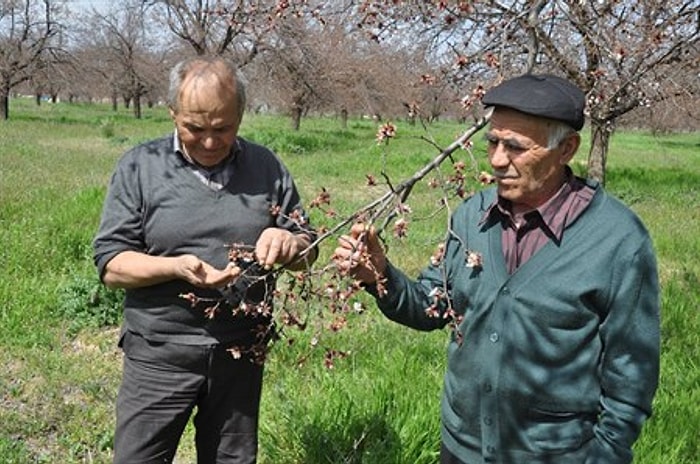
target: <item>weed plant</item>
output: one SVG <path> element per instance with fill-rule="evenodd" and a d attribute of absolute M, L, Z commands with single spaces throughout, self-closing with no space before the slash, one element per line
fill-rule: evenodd
<path fill-rule="evenodd" d="M 173 130 L 164 108 L 144 109 L 144 119 L 135 121 L 128 111 L 100 105 L 44 104 L 38 108 L 31 100 L 11 100 L 11 120 L 0 124 L 0 302 L 0 456 L 3 463 L 111 463 L 114 404 L 122 358 L 117 348 L 120 295 L 100 287 L 91 258 L 91 241 L 96 229 L 109 176 L 119 154 L 139 142 Z M 260 462 L 264 464 L 364 463 L 369 464 L 436 463 L 439 446 L 439 402 L 448 332 L 420 333 L 394 324 L 381 317 L 370 299 L 362 295 L 365 312 L 354 316 L 347 329 L 324 336 L 318 349 L 312 349 L 312 334 L 288 332 L 273 349 L 266 368 L 260 435 Z M 700 313 L 700 133 L 655 138 L 643 132 L 620 132 L 612 138 L 606 187 L 632 207 L 649 227 L 657 249 L 662 287 L 662 373 L 654 414 L 635 447 L 636 461 L 645 464 L 692 464 L 700 454 Z M 394 181 L 402 180 L 436 155 L 420 127 L 397 121 L 398 135 L 386 148 L 375 144 L 376 123 L 362 119 L 352 120 L 345 130 L 334 118 L 304 119 L 300 132 L 292 132 L 284 117 L 246 115 L 241 135 L 274 148 L 290 168 L 307 203 L 324 187 L 331 193 L 332 206 L 342 217 L 384 192 L 382 187 L 366 187 L 366 174 L 379 176 L 383 165 Z M 408 200 L 415 213 L 407 241 L 390 240 L 389 257 L 412 275 L 424 266 L 445 229 L 446 212 L 435 214 L 435 193 L 420 184 Z M 446 145 L 464 128 L 452 122 L 438 122 L 428 128 L 439 144 Z M 177 463 L 195 463 L 191 424 L 178 452 Z M 329 369 L 323 366 L 323 347 L 331 347 L 350 354 Z M 334 224 L 321 211 L 311 211 L 315 224 Z M 327 260 L 335 245 L 332 241 L 322 244 L 320 260 Z M 586 143 L 573 168 L 585 172 Z M 475 153 L 485 153 L 478 138 Z"/>

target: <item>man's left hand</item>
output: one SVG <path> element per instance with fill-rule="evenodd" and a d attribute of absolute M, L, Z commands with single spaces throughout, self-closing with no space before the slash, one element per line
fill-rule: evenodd
<path fill-rule="evenodd" d="M 274 264 L 280 264 L 285 265 L 291 262 L 297 258 L 301 252 L 309 246 L 309 239 L 304 235 L 296 235 L 287 230 L 279 228 L 269 228 L 263 231 L 256 244 L 255 253 L 259 263 L 267 270 L 270 270 Z"/>

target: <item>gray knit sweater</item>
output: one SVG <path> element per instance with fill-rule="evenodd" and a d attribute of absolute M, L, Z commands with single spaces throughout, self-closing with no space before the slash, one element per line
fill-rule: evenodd
<path fill-rule="evenodd" d="M 136 147 L 124 154 L 118 163 L 112 177 L 104 204 L 102 219 L 94 243 L 94 260 L 101 277 L 109 260 L 122 251 L 133 250 L 156 256 L 172 256 L 192 254 L 218 268 L 224 268 L 228 262 L 228 245 L 239 243 L 254 245 L 263 229 L 274 226 L 300 232 L 299 226 L 284 217 L 297 210 L 303 213 L 298 192 L 289 173 L 277 156 L 267 149 L 239 138 L 239 149 L 235 155 L 233 176 L 222 190 L 213 190 L 197 178 L 181 155 L 174 151 L 174 137 L 170 135 Z M 124 308 L 124 327 L 151 340 L 190 344 L 207 344 L 236 342 L 250 338 L 252 328 L 261 321 L 232 315 L 231 311 L 222 311 L 214 318 L 206 318 L 202 306 L 193 308 L 180 294 L 191 292 L 204 297 L 220 297 L 217 291 L 198 289 L 183 281 L 175 280 L 157 285 L 127 290 Z M 250 290 L 250 297 L 259 300 L 265 295 L 264 285 Z M 282 214 L 273 217 L 270 211 L 271 206 L 280 206 Z"/>

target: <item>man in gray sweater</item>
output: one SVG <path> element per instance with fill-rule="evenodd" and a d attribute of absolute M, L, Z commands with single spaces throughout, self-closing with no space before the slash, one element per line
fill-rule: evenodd
<path fill-rule="evenodd" d="M 460 205 L 452 216 L 443 255 L 413 280 L 389 262 L 371 225 L 355 224 L 349 235 L 341 237 L 335 254 L 337 265 L 358 278 L 375 297 L 382 312 L 393 321 L 421 330 L 438 329 L 451 322 L 455 327 L 449 347 L 441 410 L 442 464 L 511 463 L 515 464 L 584 463 L 614 464 L 632 461 L 632 446 L 650 412 L 659 377 L 659 290 L 656 261 L 649 235 L 637 216 L 593 181 L 577 178 L 567 166 L 580 146 L 579 130 L 584 126 L 585 95 L 568 81 L 551 75 L 525 75 L 507 81 L 485 93 L 483 104 L 494 109 L 486 135 L 488 156 L 497 186 L 479 192 Z"/>
<path fill-rule="evenodd" d="M 94 242 L 94 258 L 101 280 L 109 287 L 126 289 L 123 329 L 119 343 L 124 353 L 123 376 L 117 399 L 117 418 L 114 445 L 114 463 L 171 463 L 193 409 L 198 463 L 254 463 L 257 451 L 257 427 L 265 345 L 271 334 L 270 315 L 274 283 L 264 272 L 276 265 L 298 270 L 311 263 L 317 252 L 309 247 L 316 236 L 306 222 L 299 195 L 290 174 L 275 153 L 237 136 L 245 105 L 245 89 L 234 67 L 222 59 L 198 57 L 178 64 L 171 72 L 169 103 L 175 133 L 135 147 L 120 158 L 109 185 L 99 229 Z M 239 250 L 247 259 L 231 259 Z"/>

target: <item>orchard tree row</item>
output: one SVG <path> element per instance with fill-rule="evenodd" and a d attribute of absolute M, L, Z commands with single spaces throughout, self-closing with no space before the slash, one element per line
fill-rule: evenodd
<path fill-rule="evenodd" d="M 283 112 L 290 115 L 293 127 L 298 128 L 303 116 L 312 112 L 334 113 L 343 118 L 360 114 L 380 118 L 405 113 L 407 109 L 425 101 L 433 118 L 443 115 L 460 97 L 458 93 L 447 94 L 442 85 L 424 86 L 420 76 L 428 70 L 427 46 L 415 41 L 399 45 L 371 40 L 360 27 L 353 8 L 315 10 L 304 4 L 293 10 L 275 2 L 237 2 L 235 9 L 227 8 L 222 1 L 139 1 L 113 2 L 109 10 L 78 9 L 74 4 L 52 0 L 26 0 L 6 3 L 0 14 L 0 70 L 2 81 L 0 113 L 3 119 L 9 118 L 7 98 L 14 93 L 36 96 L 38 104 L 42 98 L 82 101 L 110 100 L 114 106 L 122 104 L 132 107 L 135 117 L 141 117 L 141 106 L 164 102 L 167 98 L 168 70 L 176 61 L 193 54 L 214 54 L 228 56 L 239 65 L 248 81 L 250 110 Z"/>
<path fill-rule="evenodd" d="M 616 126 L 626 120 L 659 129 L 670 128 L 696 130 L 700 124 L 700 4 L 695 0 L 477 0 L 466 1 L 354 0 L 127 0 L 99 10 L 77 7 L 85 3 L 54 0 L 3 0 L 0 4 L 0 119 L 8 119 L 8 98 L 18 92 L 72 101 L 110 99 L 115 106 L 123 102 L 140 118 L 142 105 L 165 101 L 167 89 L 167 71 L 174 62 L 192 53 L 225 55 L 238 63 L 249 82 L 250 111 L 268 110 L 288 114 L 295 129 L 306 114 L 336 114 L 344 122 L 349 115 L 367 115 L 382 120 L 399 117 L 427 122 L 442 117 L 475 119 L 482 92 L 505 78 L 526 72 L 550 72 L 570 78 L 588 94 L 587 113 L 593 143 L 589 157 L 589 175 L 603 181 L 609 140 Z"/>

